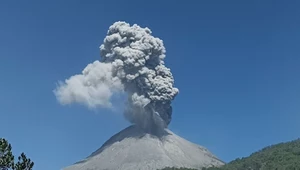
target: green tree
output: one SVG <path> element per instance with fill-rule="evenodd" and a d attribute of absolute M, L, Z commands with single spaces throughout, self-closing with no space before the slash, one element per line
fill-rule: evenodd
<path fill-rule="evenodd" d="M 29 158 L 28 160 L 26 156 L 23 152 L 21 155 L 21 156 L 18 157 L 18 161 L 15 166 L 15 170 L 32 170 L 32 169 L 34 165 L 34 164 Z"/>
<path fill-rule="evenodd" d="M 18 157 L 18 160 L 16 164 L 14 161 L 14 157 L 12 153 L 12 149 L 11 144 L 8 143 L 8 141 L 2 138 L 0 138 L 0 170 L 32 170 L 33 166 L 34 166 L 34 162 L 33 162 L 29 159 L 28 159 L 24 153 L 20 153 L 22 154 Z"/>
<path fill-rule="evenodd" d="M 14 166 L 14 157 L 11 150 L 12 148 L 10 144 L 4 139 L 0 138 L 0 169 L 3 170 L 11 168 L 15 167 Z"/>

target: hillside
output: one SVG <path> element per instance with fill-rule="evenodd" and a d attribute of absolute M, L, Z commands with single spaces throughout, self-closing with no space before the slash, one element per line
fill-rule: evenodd
<path fill-rule="evenodd" d="M 267 147 L 259 151 L 252 154 L 248 157 L 237 159 L 221 167 L 217 168 L 205 168 L 202 170 L 300 170 L 300 138 L 291 142 L 281 143 Z M 178 170 L 175 168 L 167 168 L 163 170 Z M 191 170 L 186 168 L 187 169 L 182 168 L 181 170 Z"/>
<path fill-rule="evenodd" d="M 282 143 L 270 146 L 252 154 L 248 157 L 240 159 L 237 159 L 220 168 L 209 168 L 206 170 L 249 170 L 247 169 L 256 170 L 277 170 L 275 169 L 282 170 L 300 170 L 300 139 L 289 142 L 283 143 Z"/>

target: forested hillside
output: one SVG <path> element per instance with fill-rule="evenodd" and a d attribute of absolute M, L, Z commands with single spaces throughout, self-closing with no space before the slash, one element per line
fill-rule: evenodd
<path fill-rule="evenodd" d="M 300 170 L 300 139 L 298 139 L 293 141 L 284 143 L 280 143 L 275 145 L 269 146 L 259 151 L 252 154 L 248 157 L 243 158 L 239 158 L 219 168 L 215 167 L 208 168 L 204 168 L 201 170 Z M 164 170 L 179 170 L 175 168 L 167 168 Z M 182 168 L 180 170 L 190 170 L 192 169 Z"/>

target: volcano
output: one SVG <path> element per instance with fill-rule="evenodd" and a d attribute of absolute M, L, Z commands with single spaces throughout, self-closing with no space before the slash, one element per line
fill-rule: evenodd
<path fill-rule="evenodd" d="M 225 164 L 204 147 L 195 144 L 188 141 L 173 133 L 172 131 L 165 129 L 163 133 L 159 135 L 154 135 L 146 132 L 140 128 L 134 125 L 132 125 L 121 131 L 113 136 L 107 141 L 100 148 L 85 159 L 63 169 L 64 170 L 155 170 L 167 167 L 185 167 L 189 168 L 202 169 L 203 167 L 220 166 Z"/>

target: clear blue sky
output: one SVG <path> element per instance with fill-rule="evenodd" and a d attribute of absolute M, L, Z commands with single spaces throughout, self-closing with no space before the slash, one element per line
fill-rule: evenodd
<path fill-rule="evenodd" d="M 229 161 L 237 157 L 245 156 L 267 145 L 300 138 L 300 16 L 300 1 L 278 1 L 274 0 L 234 1 L 163 1 L 159 0 L 145 1 L 136 0 L 132 1 L 77 1 L 22 1 L 0 1 L 0 120 L 1 124 L 0 137 L 5 137 L 11 142 L 15 155 L 23 151 L 36 162 L 35 169 L 54 170 L 71 164 L 87 156 L 102 145 L 108 138 L 128 125 L 121 113 L 112 113 L 106 110 L 100 110 L 95 114 L 84 107 L 75 105 L 65 107 L 58 104 L 52 91 L 55 87 L 55 83 L 81 71 L 87 64 L 99 59 L 99 48 L 110 25 L 116 21 L 122 20 L 151 28 L 153 35 L 163 39 L 167 50 L 166 65 L 171 68 L 175 79 L 175 85 L 180 89 L 180 93 L 175 100 L 173 106 L 173 120 L 170 127 L 174 132 L 191 141 L 206 147 L 224 161 Z"/>

